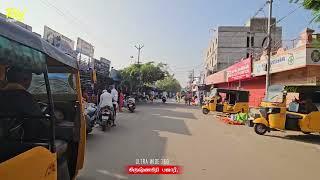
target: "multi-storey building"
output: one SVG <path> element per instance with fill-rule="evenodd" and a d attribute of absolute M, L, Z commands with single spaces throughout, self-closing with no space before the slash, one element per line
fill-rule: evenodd
<path fill-rule="evenodd" d="M 207 50 L 205 56 L 205 71 L 206 76 L 219 71 L 235 63 L 235 61 L 239 60 L 243 58 L 251 57 L 254 59 L 258 59 L 262 55 L 263 49 L 263 41 L 267 35 L 268 19 L 266 18 L 251 18 L 246 25 L 242 26 L 220 26 L 216 29 L 213 37 L 210 42 Z M 272 46 L 274 50 L 279 49 L 282 45 L 282 27 L 276 27 L 276 19 L 272 18 L 271 22 L 272 26 Z M 267 45 L 265 42 L 265 46 Z"/>

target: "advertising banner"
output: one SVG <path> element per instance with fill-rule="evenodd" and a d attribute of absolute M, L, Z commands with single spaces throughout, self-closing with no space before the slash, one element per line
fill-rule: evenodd
<path fill-rule="evenodd" d="M 275 73 L 294 69 L 307 66 L 306 65 L 306 49 L 304 48 L 296 48 L 298 49 L 287 50 L 282 53 L 271 57 L 270 62 L 270 73 Z M 266 67 L 267 61 L 268 60 L 264 59 L 263 60 L 257 61 L 253 63 L 253 76 L 258 76 L 267 74 L 266 73 Z"/>
<path fill-rule="evenodd" d="M 77 52 L 85 55 L 91 57 L 93 57 L 94 53 L 94 47 L 89 43 L 80 38 L 78 38 L 77 41 L 77 45 L 76 50 Z"/>
<path fill-rule="evenodd" d="M 226 82 L 226 70 L 223 70 L 206 77 L 205 82 L 206 85 L 210 85 L 215 84 Z"/>
<path fill-rule="evenodd" d="M 108 76 L 109 76 L 110 68 L 110 61 L 106 59 L 101 57 L 100 60 L 95 60 L 94 62 L 94 66 L 98 74 L 102 74 Z"/>
<path fill-rule="evenodd" d="M 251 58 L 247 58 L 231 66 L 226 70 L 227 74 L 227 81 L 230 82 L 234 81 L 247 79 L 251 78 Z"/>
<path fill-rule="evenodd" d="M 66 54 L 67 54 L 74 58 L 77 58 L 77 54 L 74 50 L 74 41 L 61 34 L 46 26 L 44 26 L 44 32 L 43 39 L 44 39 L 52 45 L 56 47 Z"/>

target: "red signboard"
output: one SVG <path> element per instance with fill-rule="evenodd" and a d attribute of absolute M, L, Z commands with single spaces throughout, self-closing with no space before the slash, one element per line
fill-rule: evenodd
<path fill-rule="evenodd" d="M 225 70 L 221 70 L 223 71 L 220 71 L 207 77 L 205 80 L 206 85 L 209 85 L 222 83 L 226 82 Z"/>
<path fill-rule="evenodd" d="M 226 70 L 227 72 L 227 81 L 230 82 L 234 81 L 247 79 L 251 78 L 252 68 L 251 62 L 251 58 L 247 58 L 231 66 Z"/>

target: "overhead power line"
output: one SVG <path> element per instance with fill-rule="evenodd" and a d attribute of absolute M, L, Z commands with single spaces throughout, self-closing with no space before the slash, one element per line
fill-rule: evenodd
<path fill-rule="evenodd" d="M 291 15 L 303 6 L 301 5 L 291 11 L 286 15 L 280 18 L 276 23 L 278 23 L 282 21 Z M 273 23 L 272 26 L 274 25 Z"/>
<path fill-rule="evenodd" d="M 90 37 L 96 40 L 98 43 L 100 41 L 97 41 L 100 38 L 98 38 L 93 34 L 86 30 L 86 27 L 91 27 L 86 24 L 83 20 L 78 18 L 72 14 L 68 11 L 67 10 L 63 10 L 59 8 L 55 5 L 49 1 L 47 0 L 39 0 L 43 3 L 42 4 L 49 8 L 51 8 L 61 16 L 64 17 L 65 20 L 71 23 L 76 25 L 80 25 L 82 30 L 83 30 L 85 34 L 86 34 Z M 100 43 L 103 44 L 106 46 L 107 45 L 103 42 Z M 64 12 L 66 11 L 67 13 Z"/>

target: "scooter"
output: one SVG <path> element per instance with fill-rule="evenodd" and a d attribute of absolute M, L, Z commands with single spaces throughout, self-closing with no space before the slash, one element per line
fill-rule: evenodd
<path fill-rule="evenodd" d="M 166 97 L 164 96 L 162 96 L 162 102 L 165 103 L 166 101 Z"/>
<path fill-rule="evenodd" d="M 102 108 L 101 108 L 99 113 L 99 117 L 97 122 L 101 128 L 103 130 L 101 131 L 106 131 L 108 129 L 112 127 L 114 118 L 115 118 L 112 109 L 111 111 L 111 107 L 107 106 Z"/>
<path fill-rule="evenodd" d="M 128 109 L 131 113 L 133 113 L 136 107 L 135 103 L 135 99 L 130 97 L 129 95 L 126 99 L 126 105 Z"/>
<path fill-rule="evenodd" d="M 91 133 L 93 129 L 94 125 L 95 126 L 97 115 L 97 108 L 95 104 L 93 103 L 88 103 L 86 106 L 85 111 L 85 115 L 87 124 L 86 129 L 87 134 Z"/>

